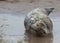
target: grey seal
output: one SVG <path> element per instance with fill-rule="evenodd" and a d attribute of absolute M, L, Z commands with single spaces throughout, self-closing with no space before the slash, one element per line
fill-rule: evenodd
<path fill-rule="evenodd" d="M 53 28 L 53 24 L 51 20 L 48 15 L 52 12 L 54 8 L 43 8 L 39 9 L 41 8 L 37 8 L 28 13 L 28 16 L 27 14 L 24 20 L 24 22 L 25 30 L 33 34 L 36 34 L 38 36 L 46 36 L 51 33 L 52 33 Z"/>

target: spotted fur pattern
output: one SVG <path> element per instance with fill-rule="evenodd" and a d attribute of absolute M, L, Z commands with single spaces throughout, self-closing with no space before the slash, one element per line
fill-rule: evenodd
<path fill-rule="evenodd" d="M 46 10 L 43 11 L 42 9 L 36 8 L 38 9 L 35 9 L 28 13 L 29 14 L 25 17 L 24 24 L 26 31 L 31 32 L 29 33 L 35 34 L 41 36 L 45 36 L 51 33 L 52 31 L 53 25 L 51 20 L 46 14 L 46 12 L 43 12 Z"/>

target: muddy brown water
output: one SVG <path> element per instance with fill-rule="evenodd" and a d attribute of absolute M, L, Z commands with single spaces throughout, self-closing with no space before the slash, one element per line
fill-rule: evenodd
<path fill-rule="evenodd" d="M 25 15 L 20 15 L 20 16 L 8 14 L 0 14 L 0 43 L 60 43 L 60 28 L 59 30 L 60 26 L 59 27 L 60 23 L 60 17 L 58 16 L 53 16 L 55 17 L 50 16 L 51 20 L 52 18 L 53 24 L 53 33 L 50 35 L 46 37 L 39 37 L 33 36 L 30 34 L 26 32 L 25 33 L 24 22 Z"/>

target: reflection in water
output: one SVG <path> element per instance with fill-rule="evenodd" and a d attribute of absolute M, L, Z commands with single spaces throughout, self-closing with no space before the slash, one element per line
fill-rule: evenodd
<path fill-rule="evenodd" d="M 25 35 L 25 40 L 23 40 L 27 43 L 53 43 L 53 34 L 51 34 L 48 36 L 44 37 L 40 37 L 34 36 L 26 32 Z"/>
<path fill-rule="evenodd" d="M 53 43 L 53 35 L 51 33 L 49 36 L 45 37 L 40 37 L 34 36 L 26 32 L 25 33 L 24 39 L 23 37 L 20 37 L 16 38 L 16 37 L 13 39 L 7 39 L 5 38 L 4 40 L 2 36 L 0 36 L 1 40 L 0 38 L 0 43 Z M 10 36 L 9 38 L 11 38 Z M 18 39 L 18 40 L 17 41 L 17 39 Z"/>

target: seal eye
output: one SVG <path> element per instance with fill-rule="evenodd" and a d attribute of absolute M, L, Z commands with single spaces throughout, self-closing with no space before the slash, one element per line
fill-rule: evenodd
<path fill-rule="evenodd" d="M 39 24 L 42 26 L 44 26 L 44 24 L 42 23 Z"/>
<path fill-rule="evenodd" d="M 43 23 L 40 23 L 36 25 L 41 28 L 42 27 L 45 25 Z"/>

